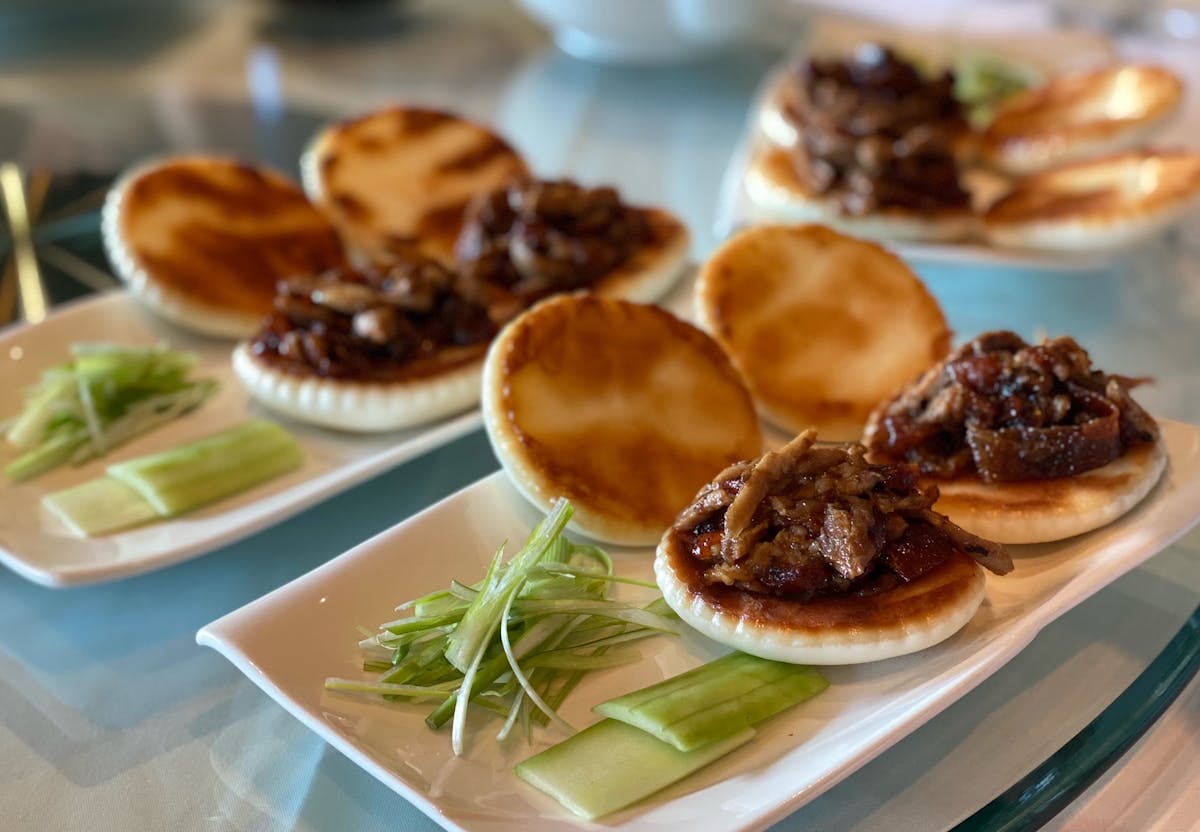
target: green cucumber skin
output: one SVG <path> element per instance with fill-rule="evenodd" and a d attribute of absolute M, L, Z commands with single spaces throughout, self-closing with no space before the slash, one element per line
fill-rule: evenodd
<path fill-rule="evenodd" d="M 256 421 L 175 449 L 110 466 L 107 474 L 133 488 L 163 516 L 174 516 L 239 492 L 297 467 L 303 462 L 302 450 L 292 437 L 275 423 Z"/>
<path fill-rule="evenodd" d="M 744 728 L 730 737 L 685 753 L 636 728 L 615 720 L 605 719 L 516 765 L 516 774 L 531 785 L 550 795 L 575 814 L 590 820 L 603 816 L 641 800 L 686 777 L 751 740 L 756 732 L 751 728 Z"/>
<path fill-rule="evenodd" d="M 621 721 L 648 732 L 684 752 L 717 741 L 815 696 L 828 686 L 827 679 L 811 668 L 763 659 L 742 653 L 734 653 L 662 682 L 600 704 L 592 708 L 597 714 Z"/>

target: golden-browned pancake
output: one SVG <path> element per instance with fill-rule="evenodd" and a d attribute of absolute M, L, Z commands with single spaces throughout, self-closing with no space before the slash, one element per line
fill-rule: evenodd
<path fill-rule="evenodd" d="M 1145 497 L 1158 481 L 1166 465 L 1166 454 L 1160 439 L 1156 443 L 1136 446 L 1102 467 L 1059 479 L 1014 482 L 984 483 L 976 475 L 936 481 L 941 493 L 935 508 L 964 529 L 997 542 L 1017 544 L 1046 542 L 1068 538 L 1106 525 L 1130 510 Z"/>
<path fill-rule="evenodd" d="M 1131 148 L 1141 142 L 1179 107 L 1184 89 L 1180 79 L 1164 68 L 1147 65 L 1121 65 L 1055 77 L 1045 84 L 1003 101 L 980 138 L 979 151 L 982 161 L 1009 174 L 1019 176 L 1041 171 L 1062 163 Z"/>
<path fill-rule="evenodd" d="M 499 136 L 482 126 L 443 111 L 410 107 L 390 107 L 329 127 L 318 134 L 302 160 L 303 183 L 308 195 L 328 214 L 354 253 L 366 259 L 386 259 L 390 245 L 417 242 L 425 253 L 450 262 L 465 208 L 474 195 L 493 190 L 514 177 L 529 173 L 520 155 Z"/>
<path fill-rule="evenodd" d="M 814 426 L 825 440 L 857 439 L 872 408 L 946 354 L 951 336 L 938 304 L 911 270 L 898 258 L 876 244 L 848 237 L 823 226 L 804 226 L 765 226 L 741 232 L 722 245 L 702 268 L 695 290 L 697 322 L 714 336 L 742 374 L 767 419 L 795 433 Z"/>
<path fill-rule="evenodd" d="M 243 337 L 253 333 L 272 305 L 277 280 L 300 274 L 310 274 L 344 264 L 344 254 L 333 226 L 308 202 L 300 188 L 280 173 L 220 157 L 180 156 L 139 167 L 122 176 L 110 191 L 103 211 L 102 236 L 111 265 L 139 299 L 171 321 L 191 330 L 226 337 Z"/>
<path fill-rule="evenodd" d="M 575 528 L 596 539 L 614 543 L 643 544 L 655 541 L 705 482 L 730 463 L 761 453 L 761 434 L 753 404 L 739 376 L 715 342 L 699 330 L 659 308 L 585 294 L 548 298 L 514 320 L 495 339 L 484 364 L 483 411 L 488 435 L 496 454 L 518 489 L 537 506 L 547 510 L 560 495 L 573 501 Z"/>
<path fill-rule="evenodd" d="M 858 215 L 844 214 L 834 199 L 813 192 L 797 173 L 794 151 L 764 144 L 754 150 L 744 176 L 743 185 L 751 206 L 751 221 L 763 223 L 821 223 L 855 235 L 877 240 L 942 242 L 959 240 L 971 235 L 975 229 L 976 217 L 970 209 L 950 209 L 934 212 L 894 207 Z"/>
<path fill-rule="evenodd" d="M 733 586 L 705 582 L 702 563 L 681 548 L 679 535 L 670 530 L 664 536 L 656 551 L 655 577 L 666 601 L 686 623 L 712 639 L 747 653 L 785 662 L 826 665 L 849 664 L 880 660 L 925 649 L 957 633 L 974 615 L 983 601 L 986 580 L 982 566 L 960 551 L 918 578 L 880 593 L 863 597 L 851 594 L 820 596 L 805 602 L 745 591 Z"/>
<path fill-rule="evenodd" d="M 1150 238 L 1177 220 L 1200 199 L 1200 152 L 1180 151 L 1134 151 L 1065 165 L 1019 181 L 1013 189 L 989 208 L 983 219 L 986 236 L 993 245 L 1017 248 L 1069 251 L 1097 251 L 1126 247 Z"/>

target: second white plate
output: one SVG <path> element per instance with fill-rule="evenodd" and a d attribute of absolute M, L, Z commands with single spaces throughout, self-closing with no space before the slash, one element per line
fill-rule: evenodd
<path fill-rule="evenodd" d="M 516 829 L 546 832 L 576 828 L 674 830 L 685 826 L 692 832 L 761 828 L 797 809 L 933 717 L 1008 662 L 1047 624 L 1170 544 L 1200 519 L 1200 426 L 1161 423 L 1171 462 L 1163 481 L 1137 509 L 1104 529 L 1060 543 L 1013 547 L 1017 570 L 1005 577 L 988 576 L 986 603 L 964 631 L 922 653 L 872 664 L 825 669 L 832 685 L 823 695 L 764 725 L 755 741 L 673 788 L 597 824 L 585 824 L 513 775 L 511 766 L 532 751 L 522 747 L 502 749 L 492 739 L 499 721 L 475 717 L 467 756 L 453 757 L 447 732 L 434 732 L 424 725 L 424 707 L 368 701 L 323 690 L 325 677 L 361 675 L 357 649 L 360 629 L 393 618 L 396 603 L 447 586 L 451 579 L 477 581 L 500 540 L 519 543 L 539 518 L 500 473 L 492 475 L 293 582 L 201 629 L 196 640 L 223 653 L 249 678 L 316 733 L 446 828 L 487 832 Z M 599 701 L 678 673 L 726 651 L 694 633 L 677 640 L 657 639 L 643 649 L 643 661 L 590 678 L 569 697 L 562 714 L 577 727 L 593 721 L 589 708 Z M 651 550 L 614 550 L 617 573 L 637 577 L 651 575 Z"/>

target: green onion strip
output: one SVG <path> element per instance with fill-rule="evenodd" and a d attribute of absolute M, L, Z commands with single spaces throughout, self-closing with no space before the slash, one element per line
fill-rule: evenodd
<path fill-rule="evenodd" d="M 382 624 L 376 634 L 359 642 L 364 670 L 379 674 L 372 680 L 326 679 L 326 689 L 395 702 L 436 702 L 425 722 L 435 730 L 450 722 L 452 751 L 464 754 L 467 716 L 473 704 L 504 719 L 496 738 L 503 743 L 519 728 L 528 737 L 531 723 L 548 724 L 570 734 L 576 730 L 558 714 L 558 708 L 587 673 L 623 665 L 641 658 L 633 643 L 659 634 L 679 634 L 679 622 L 659 596 L 641 605 L 608 598 L 609 587 L 619 584 L 658 589 L 651 583 L 614 575 L 611 556 L 594 545 L 572 543 L 562 535 L 573 510 L 567 500 L 559 500 L 512 558 L 504 563 L 504 545 L 494 554 L 481 581 L 471 585 L 455 580 L 448 587 L 399 604 L 395 610 L 408 615 Z"/>

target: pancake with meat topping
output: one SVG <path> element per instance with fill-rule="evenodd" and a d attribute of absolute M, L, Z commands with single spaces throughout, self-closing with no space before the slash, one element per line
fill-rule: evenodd
<path fill-rule="evenodd" d="M 1036 543 L 1062 539 L 1099 528 L 1131 510 L 1157 483 L 1167 463 L 1157 424 L 1128 394 L 1139 381 L 1094 370 L 1087 352 L 1070 338 L 1062 337 L 1032 346 L 1012 332 L 990 332 L 979 336 L 930 369 L 872 414 L 863 438 L 875 461 L 912 463 L 942 492 L 937 507 L 965 529 L 1005 543 Z"/>
<path fill-rule="evenodd" d="M 779 450 L 730 466 L 702 488 L 659 541 L 654 570 L 665 600 L 687 623 L 717 641 L 743 651 L 775 660 L 815 664 L 849 664 L 884 659 L 927 648 L 953 635 L 974 616 L 984 598 L 984 567 L 1000 575 L 1012 570 L 1012 561 L 1002 547 L 964 531 L 931 509 L 937 488 L 921 488 L 911 467 L 867 464 L 861 444 L 815 445 L 816 432 L 808 430 Z"/>
<path fill-rule="evenodd" d="M 637 302 L 654 302 L 666 294 L 681 275 L 687 263 L 690 235 L 681 221 L 665 210 L 625 204 L 614 187 L 586 187 L 569 180 L 540 180 L 521 178 L 476 198 L 469 207 L 456 248 L 457 267 L 472 278 L 503 288 L 527 305 L 555 292 L 584 289 Z"/>
<path fill-rule="evenodd" d="M 547 511 L 557 497 L 567 497 L 576 508 L 572 523 L 578 531 L 604 542 L 642 545 L 656 540 L 701 484 L 730 463 L 761 451 L 760 427 L 751 399 L 736 371 L 711 337 L 660 308 L 580 293 L 547 298 L 511 322 L 493 342 L 485 362 L 482 403 L 486 429 L 494 451 L 516 487 L 537 507 Z"/>
<path fill-rule="evenodd" d="M 781 77 L 760 122 L 770 143 L 754 150 L 743 183 L 757 222 L 823 222 L 848 232 L 876 239 L 953 241 L 972 231 L 974 220 L 970 194 L 960 181 L 958 157 L 965 153 L 971 135 L 962 108 L 954 96 L 951 74 L 925 80 L 916 68 L 886 48 L 867 43 L 848 60 L 814 58 L 803 62 Z"/>
<path fill-rule="evenodd" d="M 765 417 L 794 433 L 815 426 L 828 439 L 858 439 L 871 409 L 948 351 L 951 336 L 938 304 L 904 262 L 876 244 L 848 237 L 821 226 L 764 226 L 741 232 L 722 245 L 702 268 L 695 290 L 697 322 L 721 344 L 743 376 Z"/>
<path fill-rule="evenodd" d="M 312 200 L 332 219 L 354 254 L 366 261 L 386 259 L 395 244 L 405 247 L 417 242 L 425 253 L 447 262 L 453 259 L 453 250 L 468 203 L 477 195 L 504 185 L 509 179 L 528 175 L 527 165 L 517 151 L 490 129 L 449 113 L 430 109 L 397 106 L 379 110 L 323 129 L 315 138 L 301 161 L 304 187 Z"/>
<path fill-rule="evenodd" d="M 271 308 L 277 281 L 298 274 L 308 274 L 343 265 L 346 260 L 333 226 L 307 200 L 299 187 L 279 173 L 221 157 L 181 156 L 138 167 L 122 176 L 110 191 L 103 210 L 102 236 L 110 264 L 135 295 L 160 315 L 185 328 L 212 335 L 235 338 L 251 334 Z"/>
<path fill-rule="evenodd" d="M 406 428 L 463 411 L 478 402 L 483 353 L 498 327 L 486 295 L 434 260 L 412 253 L 386 267 L 335 270 L 315 276 L 296 277 L 280 284 L 273 311 L 253 338 L 239 345 L 233 353 L 233 369 L 255 400 L 275 411 L 299 420 L 346 431 L 373 432 Z"/>
<path fill-rule="evenodd" d="M 667 213 L 625 205 L 613 188 L 585 188 L 568 181 L 542 181 L 522 178 L 477 198 L 468 209 L 455 263 L 448 266 L 422 253 L 420 245 L 393 246 L 385 264 L 288 280 L 280 286 L 274 313 L 258 336 L 235 353 L 235 365 L 243 381 L 260 401 L 294 417 L 349 430 L 384 430 L 411 426 L 465 409 L 478 402 L 483 353 L 498 327 L 544 296 L 583 288 L 602 295 L 652 300 L 674 283 L 685 260 L 688 240 L 686 229 Z"/>

